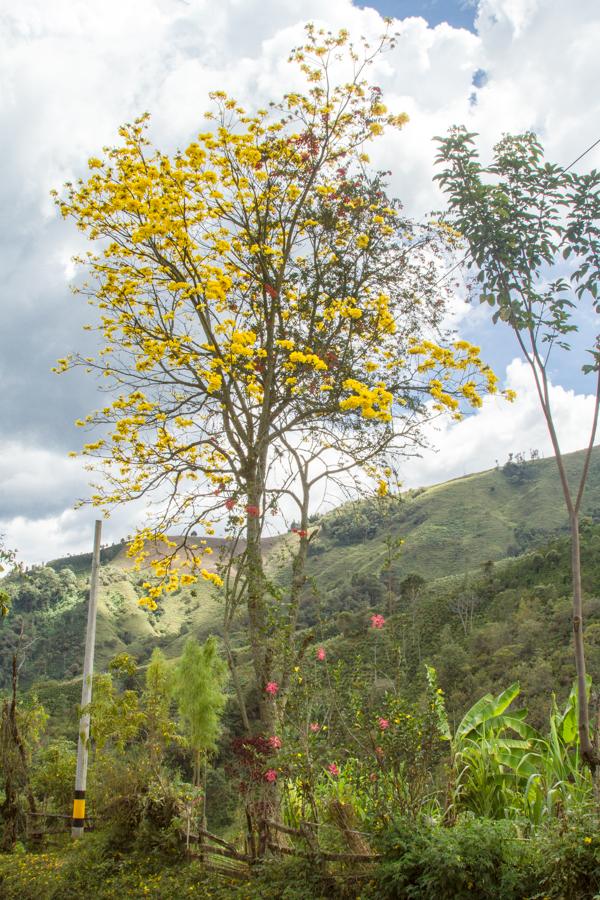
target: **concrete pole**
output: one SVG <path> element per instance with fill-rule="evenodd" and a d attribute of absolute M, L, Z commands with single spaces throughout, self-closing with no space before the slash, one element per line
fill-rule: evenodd
<path fill-rule="evenodd" d="M 94 543 L 92 562 L 84 660 L 81 707 L 84 711 L 80 716 L 76 775 L 71 833 L 73 837 L 82 837 L 84 830 L 86 782 L 87 778 L 88 746 L 90 723 L 90 716 L 87 710 L 92 698 L 92 685 L 96 623 L 98 576 L 100 561 L 101 529 L 102 525 L 101 520 L 97 520 L 95 524 Z"/>

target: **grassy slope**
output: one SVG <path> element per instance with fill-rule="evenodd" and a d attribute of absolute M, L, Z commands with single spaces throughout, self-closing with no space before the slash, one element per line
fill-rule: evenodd
<path fill-rule="evenodd" d="M 379 574 L 385 558 L 384 537 L 389 533 L 405 538 L 402 556 L 397 564 L 399 575 L 418 571 L 431 583 L 435 578 L 451 578 L 478 567 L 483 561 L 505 558 L 509 548 L 518 538 L 518 530 L 539 529 L 538 538 L 558 532 L 566 527 L 566 517 L 553 458 L 527 464 L 528 479 L 522 484 L 512 484 L 502 471 L 490 470 L 405 495 L 402 501 L 391 503 L 381 514 L 373 537 L 343 546 L 328 535 L 327 522 L 337 516 L 353 517 L 361 504 L 347 505 L 325 518 L 325 527 L 318 540 L 322 552 L 310 558 L 310 573 L 323 596 L 356 573 Z M 202 639 L 211 631 L 219 632 L 220 604 L 214 591 L 203 583 L 169 597 L 159 617 L 138 607 L 142 577 L 133 572 L 121 544 L 105 550 L 99 600 L 96 657 L 96 670 L 102 670 L 113 655 L 125 651 L 145 662 L 155 646 L 161 646 L 168 657 L 178 656 L 189 633 Z M 58 569 L 67 565 L 78 573 L 81 592 L 78 602 L 70 603 L 64 610 L 36 615 L 38 636 L 23 674 L 26 682 L 42 675 L 52 679 L 72 679 L 80 673 L 85 623 L 84 589 L 90 560 L 89 555 L 56 560 L 52 565 Z M 600 513 L 600 447 L 595 449 L 584 505 L 584 513 Z M 268 543 L 272 570 L 285 580 L 289 557 L 285 549 L 293 536 Z M 573 480 L 581 463 L 582 453 L 568 455 L 567 466 Z"/>
<path fill-rule="evenodd" d="M 311 560 L 311 573 L 325 590 L 356 572 L 374 573 L 380 570 L 386 557 L 382 539 L 389 533 L 404 538 L 401 568 L 406 572 L 416 572 L 429 580 L 459 573 L 475 568 L 487 560 L 497 560 L 509 555 L 509 550 L 518 540 L 517 530 L 540 529 L 550 537 L 567 527 L 567 519 L 554 458 L 526 463 L 528 478 L 523 484 L 512 484 L 501 470 L 490 470 L 427 488 L 416 496 L 409 497 L 381 519 L 381 526 L 373 537 L 342 547 L 324 537 L 324 552 Z M 594 452 L 583 507 L 583 514 L 600 513 L 600 446 Z M 584 456 L 579 452 L 567 456 L 566 461 L 570 479 L 574 484 Z"/>

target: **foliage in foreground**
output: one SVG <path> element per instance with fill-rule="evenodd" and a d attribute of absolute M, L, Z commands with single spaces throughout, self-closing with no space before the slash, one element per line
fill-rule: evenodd
<path fill-rule="evenodd" d="M 328 898 L 351 900 L 487 900 L 565 900 L 594 900 L 600 892 L 600 840 L 591 822 L 583 819 L 542 829 L 528 840 L 515 823 L 496 823 L 483 819 L 466 820 L 451 828 L 422 825 L 398 821 L 387 830 L 382 840 L 383 861 L 365 873 L 299 860 L 271 860 L 255 869 L 251 880 L 234 881 L 225 876 L 206 872 L 198 862 L 143 852 L 124 854 L 108 850 L 102 834 L 88 835 L 83 842 L 44 852 L 0 856 L 0 894 L 7 900 L 68 900 L 87 894 L 100 900 L 128 896 L 178 899 L 192 894 L 216 900 L 256 900 L 306 900 Z"/>

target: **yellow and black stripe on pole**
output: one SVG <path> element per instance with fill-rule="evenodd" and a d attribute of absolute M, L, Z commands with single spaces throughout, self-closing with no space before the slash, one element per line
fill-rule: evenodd
<path fill-rule="evenodd" d="M 73 807 L 72 828 L 82 829 L 83 831 L 85 820 L 85 790 L 75 790 L 74 794 Z"/>
<path fill-rule="evenodd" d="M 98 575 L 100 560 L 101 520 L 97 520 L 95 524 L 94 545 L 91 574 L 83 674 L 81 709 L 79 728 L 77 762 L 71 835 L 77 837 L 83 836 L 85 817 L 85 802 L 90 724 L 89 708 L 92 697 L 92 685 L 96 622 Z"/>

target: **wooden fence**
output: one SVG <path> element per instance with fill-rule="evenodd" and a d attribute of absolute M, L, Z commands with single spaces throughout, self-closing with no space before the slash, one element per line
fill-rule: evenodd
<path fill-rule="evenodd" d="M 244 851 L 202 828 L 187 837 L 189 855 L 201 859 L 208 868 L 229 876 L 245 879 L 249 877 L 253 866 L 269 857 L 292 857 L 309 860 L 328 868 L 328 874 L 340 877 L 363 878 L 369 877 L 370 866 L 380 858 L 379 854 L 370 852 L 365 845 L 365 853 L 355 849 L 341 852 L 322 849 L 318 831 L 324 826 L 309 822 L 301 822 L 298 828 L 292 828 L 275 821 L 265 819 L 259 822 L 256 830 L 249 831 L 245 838 Z M 371 835 L 347 828 L 342 835 L 347 842 L 365 844 L 364 838 Z"/>
<path fill-rule="evenodd" d="M 196 833 L 186 835 L 186 843 L 189 855 L 200 858 L 206 867 L 221 874 L 235 878 L 246 879 L 250 877 L 251 867 L 255 860 L 252 856 L 241 851 L 232 844 L 202 828 Z"/>
<path fill-rule="evenodd" d="M 371 835 L 346 827 L 342 829 L 334 825 L 302 821 L 296 829 L 269 819 L 263 819 L 244 836 L 244 850 L 202 828 L 181 835 L 189 855 L 202 860 L 203 864 L 211 870 L 230 877 L 245 880 L 251 876 L 253 866 L 267 858 L 288 857 L 309 860 L 326 869 L 328 875 L 343 878 L 369 878 L 371 865 L 381 857 L 371 851 L 366 840 Z M 39 812 L 27 814 L 27 835 L 33 841 L 42 841 L 46 838 L 69 831 L 72 816 L 64 814 Z M 320 833 L 329 827 L 350 848 L 346 851 L 336 851 L 324 848 Z M 95 819 L 91 816 L 85 823 L 85 831 L 94 829 Z"/>
<path fill-rule="evenodd" d="M 43 841 L 47 837 L 62 834 L 71 829 L 72 815 L 44 812 L 35 812 L 28 811 L 26 815 L 26 833 L 28 838 L 35 843 Z M 96 819 L 93 817 L 86 817 L 85 822 L 85 831 L 94 830 Z"/>

